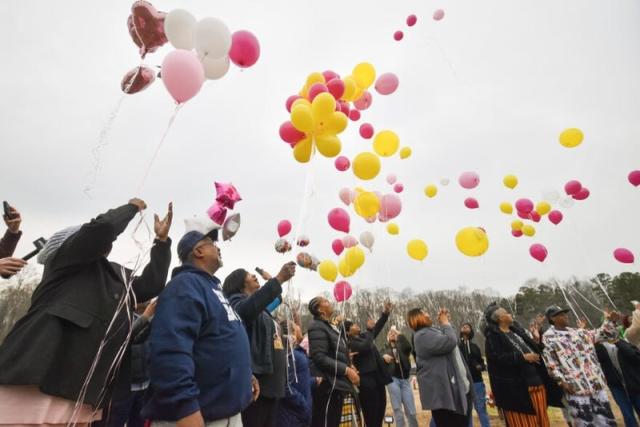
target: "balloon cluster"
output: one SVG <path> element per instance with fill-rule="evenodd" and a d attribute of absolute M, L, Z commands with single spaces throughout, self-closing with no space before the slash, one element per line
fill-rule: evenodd
<path fill-rule="evenodd" d="M 284 238 L 292 231 L 292 225 L 289 220 L 283 219 L 277 225 L 277 231 L 279 238 L 274 245 L 276 252 L 284 254 L 292 250 L 292 244 Z M 315 256 L 305 252 L 299 252 L 296 258 L 297 264 L 302 267 L 311 270 L 316 271 L 319 263 L 319 261 Z M 300 247 L 307 247 L 310 243 L 310 239 L 306 236 L 302 235 L 297 238 L 296 244 Z"/>
<path fill-rule="evenodd" d="M 242 200 L 238 191 L 231 183 L 223 183 L 215 182 L 216 197 L 215 202 L 211 205 L 207 211 L 209 218 L 217 224 L 222 225 L 225 221 L 228 210 L 233 210 L 236 203 Z"/>

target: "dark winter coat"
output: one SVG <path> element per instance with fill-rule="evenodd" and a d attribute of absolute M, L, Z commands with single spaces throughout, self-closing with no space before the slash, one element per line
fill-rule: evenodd
<path fill-rule="evenodd" d="M 333 384 L 335 379 L 335 390 L 349 392 L 353 392 L 353 387 L 346 375 L 346 369 L 351 365 L 349 356 L 347 343 L 343 332 L 341 332 L 327 321 L 319 317 L 314 317 L 308 329 L 309 351 L 312 364 L 311 371 L 313 376 L 322 377 L 327 384 Z"/>
<path fill-rule="evenodd" d="M 131 343 L 131 373 L 130 384 L 142 384 L 149 381 L 150 373 L 149 368 L 150 348 L 150 344 L 148 339 L 150 334 L 150 319 L 144 316 L 139 316 L 135 321 L 133 326 Z"/>
<path fill-rule="evenodd" d="M 636 395 L 640 394 L 640 349 L 626 341 L 622 340 L 618 340 L 615 344 L 618 350 L 618 359 L 622 372 L 622 378 L 613 363 L 606 348 L 601 344 L 596 344 L 595 349 L 608 385 L 610 387 L 624 387 L 630 395 Z"/>
<path fill-rule="evenodd" d="M 404 335 L 398 335 L 398 338 L 395 347 L 397 351 L 397 357 L 400 363 L 396 363 L 396 357 L 393 346 L 389 343 L 386 344 L 382 353 L 391 356 L 394 360 L 389 364 L 387 364 L 387 372 L 393 377 L 404 379 L 408 379 L 410 376 L 411 367 L 410 356 L 412 352 L 412 346 Z"/>
<path fill-rule="evenodd" d="M 288 359 L 289 364 L 288 375 L 288 385 L 285 396 L 280 402 L 278 406 L 277 420 L 276 425 L 283 427 L 306 427 L 310 425 L 312 413 L 312 397 L 311 390 L 315 388 L 316 382 L 315 377 L 312 377 L 310 372 L 309 361 L 305 352 L 300 346 L 293 350 L 293 355 L 295 359 L 295 371 L 293 360 L 290 352 Z"/>
<path fill-rule="evenodd" d="M 8 230 L 7 229 L 4 235 L 0 240 L 0 258 L 11 257 L 13 254 L 22 234 L 21 230 L 17 233 L 13 233 Z"/>
<path fill-rule="evenodd" d="M 383 313 L 376 323 L 373 329 L 362 332 L 357 336 L 348 338 L 350 352 L 358 353 L 353 356 L 353 362 L 361 377 L 361 385 L 371 387 L 377 384 L 385 385 L 392 382 L 391 376 L 387 372 L 385 364 L 374 342 L 388 320 L 389 314 Z"/>
<path fill-rule="evenodd" d="M 124 345 L 132 325 L 133 297 L 116 315 L 116 308 L 126 292 L 121 266 L 109 262 L 105 256 L 109 251 L 112 244 L 139 210 L 136 206 L 128 204 L 109 211 L 84 225 L 65 241 L 45 266 L 42 280 L 32 295 L 31 305 L 26 315 L 19 320 L 0 347 L 0 385 L 37 385 L 43 393 L 73 401 L 77 400 L 101 342 L 106 340 L 82 402 L 96 406 L 108 385 L 109 370 L 120 348 Z M 171 258 L 169 239 L 165 242 L 156 241 L 151 251 L 151 260 L 140 276 L 133 279 L 132 285 L 137 301 L 142 302 L 157 296 L 164 288 Z M 131 371 L 128 351 L 119 369 L 125 372 Z"/>
<path fill-rule="evenodd" d="M 460 351 L 467 364 L 474 383 L 483 382 L 482 373 L 486 368 L 484 360 L 479 346 L 472 341 L 475 334 L 474 330 L 471 324 L 467 323 L 471 330 L 471 333 L 467 340 L 461 336 L 459 347 Z"/>

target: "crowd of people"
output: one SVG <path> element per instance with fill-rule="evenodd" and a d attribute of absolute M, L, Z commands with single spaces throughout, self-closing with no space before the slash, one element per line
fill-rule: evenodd
<path fill-rule="evenodd" d="M 304 334 L 300 313 L 282 299 L 283 287 L 296 274 L 296 263 L 286 262 L 274 277 L 260 269 L 261 278 L 243 268 L 236 268 L 221 281 L 216 275 L 223 264 L 218 242 L 218 228 L 213 222 L 186 232 L 176 244 L 180 266 L 172 271 L 170 281 L 172 204 L 162 219 L 155 214 L 155 237 L 146 268 L 130 270 L 107 259 L 114 242 L 136 215 L 147 208 L 144 200 L 134 199 L 84 224 L 65 228 L 48 239 L 37 259 L 45 268 L 29 309 L 0 345 L 0 425 L 61 425 L 193 427 L 279 426 L 296 427 L 380 426 L 394 421 L 397 426 L 419 426 L 413 388 L 416 380 L 422 411 L 430 411 L 432 427 L 470 427 L 474 409 L 482 427 L 490 426 L 487 404 L 489 394 L 507 427 L 549 427 L 548 407 L 560 407 L 568 425 L 576 427 L 616 426 L 607 389 L 623 414 L 625 426 L 637 426 L 640 413 L 640 357 L 635 320 L 626 320 L 616 312 L 605 311 L 601 327 L 589 330 L 582 319 L 575 328 L 569 327 L 569 309 L 552 305 L 525 330 L 504 307 L 491 303 L 484 312 L 485 358 L 474 340 L 474 326 L 460 318 L 461 329 L 455 330 L 448 310 L 442 307 L 434 318 L 422 308 L 411 309 L 404 317 L 413 335 L 405 337 L 394 324 L 387 328 L 394 305 L 385 301 L 377 319 L 372 316 L 363 325 L 343 315 L 335 304 L 321 295 L 311 299 L 306 307 L 312 318 Z M 20 272 L 26 261 L 11 257 L 20 237 L 21 213 L 10 207 L 6 232 L 0 243 L 0 272 L 4 278 Z M 387 395 L 393 411 L 393 421 L 387 419 Z M 375 341 L 387 329 L 383 347 Z M 633 315 L 640 323 L 640 303 Z"/>

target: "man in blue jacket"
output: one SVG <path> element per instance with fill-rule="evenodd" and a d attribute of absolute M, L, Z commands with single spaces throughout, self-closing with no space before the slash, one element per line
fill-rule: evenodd
<path fill-rule="evenodd" d="M 259 395 L 259 387 L 252 376 L 251 361 L 248 337 L 239 318 L 223 295 L 219 280 L 213 275 L 223 264 L 215 240 L 197 231 L 190 231 L 182 237 L 178 245 L 178 255 L 183 265 L 173 270 L 172 279 L 160 297 L 150 336 L 151 350 L 151 380 L 152 396 L 144 411 L 144 415 L 153 421 L 153 426 L 203 427 L 232 426 L 242 426 L 240 413 Z"/>

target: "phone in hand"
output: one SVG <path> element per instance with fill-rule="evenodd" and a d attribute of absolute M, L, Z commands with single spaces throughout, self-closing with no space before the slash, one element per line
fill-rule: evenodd
<path fill-rule="evenodd" d="M 7 201 L 3 201 L 4 216 L 8 219 L 13 219 L 13 215 L 11 213 L 11 207 Z"/>

